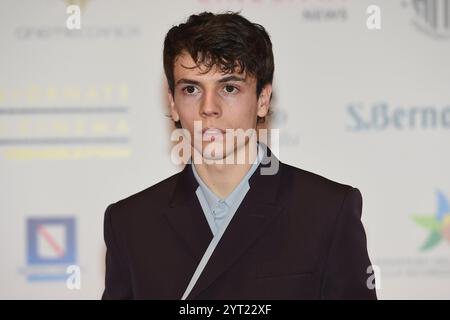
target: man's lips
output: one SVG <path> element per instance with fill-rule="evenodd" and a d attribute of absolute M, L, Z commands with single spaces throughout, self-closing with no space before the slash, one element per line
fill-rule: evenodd
<path fill-rule="evenodd" d="M 221 139 L 226 132 L 223 130 L 219 128 L 205 128 L 202 130 L 202 134 L 203 140 L 209 141 L 213 141 L 217 139 Z"/>
<path fill-rule="evenodd" d="M 207 134 L 210 135 L 214 135 L 225 134 L 226 132 L 225 130 L 218 128 L 203 128 L 202 133 L 203 135 Z"/>

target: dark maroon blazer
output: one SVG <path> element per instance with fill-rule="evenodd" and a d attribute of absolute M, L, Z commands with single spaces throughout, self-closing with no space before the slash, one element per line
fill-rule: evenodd
<path fill-rule="evenodd" d="M 376 291 L 367 287 L 368 278 L 373 274 L 367 271 L 371 263 L 368 256 L 365 232 L 361 222 L 362 198 L 359 190 L 350 186 L 337 183 L 315 174 L 280 162 L 274 155 L 271 159 L 279 164 L 279 171 L 273 175 L 261 175 L 259 167 L 249 180 L 250 188 L 192 291 L 187 299 L 376 299 Z M 195 192 L 198 184 L 188 163 L 182 171 L 142 191 L 108 206 L 104 221 L 104 237 L 107 248 L 104 299 L 180 299 L 184 292 L 203 254 L 213 237 Z M 271 154 L 269 148 L 265 157 Z"/>

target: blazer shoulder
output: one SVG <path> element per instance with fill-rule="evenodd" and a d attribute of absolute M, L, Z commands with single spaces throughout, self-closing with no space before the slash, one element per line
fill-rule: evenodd
<path fill-rule="evenodd" d="M 283 163 L 284 169 L 284 175 L 285 179 L 290 179 L 293 184 L 297 186 L 303 186 L 310 191 L 314 193 L 319 192 L 323 195 L 330 194 L 346 194 L 351 190 L 355 189 L 353 186 L 335 181 L 313 172 L 309 171 L 287 164 Z"/>
<path fill-rule="evenodd" d="M 362 195 L 358 188 L 331 180 L 318 174 L 288 165 L 285 165 L 282 181 L 284 192 L 281 192 L 283 203 L 288 203 L 291 208 L 298 208 L 307 206 L 311 212 L 316 213 L 326 221 L 335 221 L 339 215 L 345 219 L 361 216 L 362 200 Z"/>

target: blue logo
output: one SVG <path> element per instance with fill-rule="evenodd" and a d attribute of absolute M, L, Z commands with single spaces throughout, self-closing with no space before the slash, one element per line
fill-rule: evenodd
<path fill-rule="evenodd" d="M 71 217 L 53 217 L 51 218 L 29 218 L 26 223 L 27 233 L 27 263 L 28 267 L 26 271 L 28 281 L 65 281 L 69 275 L 66 272 L 66 267 L 76 263 L 76 229 L 75 218 Z"/>

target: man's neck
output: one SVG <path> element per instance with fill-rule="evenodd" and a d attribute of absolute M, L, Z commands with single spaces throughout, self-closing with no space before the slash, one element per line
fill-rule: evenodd
<path fill-rule="evenodd" d="M 201 164 L 194 164 L 196 170 L 203 182 L 207 185 L 209 189 L 222 199 L 225 199 L 237 186 L 252 166 L 257 155 L 257 151 L 249 153 L 250 143 L 248 143 L 237 151 L 237 159 L 239 159 L 240 153 L 244 152 L 247 155 L 246 160 L 243 164 L 227 164 L 226 158 L 223 160 L 224 164 L 207 164 L 203 158 Z M 251 155 L 249 162 L 248 158 L 249 154 Z"/>

